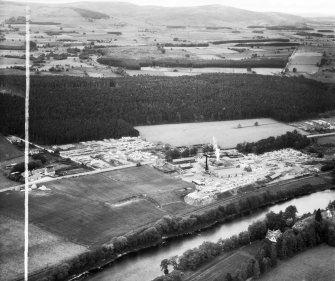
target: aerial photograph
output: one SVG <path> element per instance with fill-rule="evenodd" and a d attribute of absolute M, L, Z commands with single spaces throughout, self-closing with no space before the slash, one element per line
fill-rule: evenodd
<path fill-rule="evenodd" d="M 183 0 L 0 0 L 0 281 L 335 281 L 335 2 L 331 0 Z"/>

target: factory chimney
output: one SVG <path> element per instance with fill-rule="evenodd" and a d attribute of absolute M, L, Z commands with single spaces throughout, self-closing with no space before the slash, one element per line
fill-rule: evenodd
<path fill-rule="evenodd" d="M 204 154 L 205 158 L 206 156 L 205 170 L 206 171 L 208 171 L 208 154 Z"/>

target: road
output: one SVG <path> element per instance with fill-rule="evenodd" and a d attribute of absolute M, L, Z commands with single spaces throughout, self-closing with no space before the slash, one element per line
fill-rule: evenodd
<path fill-rule="evenodd" d="M 56 181 L 63 179 L 73 178 L 78 177 L 96 174 L 112 171 L 117 170 L 125 169 L 133 167 L 136 167 L 137 164 L 127 164 L 129 165 L 125 165 L 116 167 L 112 167 L 104 169 L 89 171 L 81 173 L 74 174 L 61 176 L 52 178 L 51 177 L 47 178 L 43 178 L 39 180 L 35 181 L 29 182 L 29 185 L 36 184 L 42 184 L 47 182 Z M 24 186 L 26 185 L 22 184 L 21 185 L 17 185 L 13 186 L 3 189 L 0 190 L 0 192 L 5 192 L 7 191 L 20 189 L 26 187 Z M 149 162 L 142 162 L 141 165 L 147 165 L 152 164 Z"/>
<path fill-rule="evenodd" d="M 320 138 L 330 136 L 334 136 L 335 134 L 335 132 L 332 132 L 330 133 L 316 134 L 312 135 L 308 135 L 307 138 Z"/>
<path fill-rule="evenodd" d="M 36 184 L 40 184 L 53 181 L 64 179 L 77 177 L 90 175 L 102 173 L 111 171 L 116 170 L 124 169 L 136 166 L 135 162 L 134 164 L 130 164 L 116 167 L 111 167 L 109 168 L 90 171 L 74 174 L 61 176 L 57 177 L 53 177 L 43 178 L 39 180 L 35 181 L 29 182 L 29 185 Z M 13 186 L 3 189 L 0 190 L 0 192 L 7 192 L 7 191 L 20 189 L 26 187 L 24 186 L 26 185 L 22 184 L 21 185 L 17 185 Z M 53 151 L 43 147 L 31 142 L 27 142 L 31 145 L 48 152 L 53 154 Z M 147 165 L 152 164 L 149 162 L 141 162 L 141 165 Z M 25 140 L 21 138 L 14 136 L 12 136 L 23 142 L 25 142 Z"/>

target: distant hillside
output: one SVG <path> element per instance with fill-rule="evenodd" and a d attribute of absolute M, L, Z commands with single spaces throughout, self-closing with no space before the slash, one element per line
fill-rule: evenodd
<path fill-rule="evenodd" d="M 192 7 L 171 7 L 149 6 L 139 6 L 128 3 L 101 3 L 83 2 L 79 4 L 83 8 L 103 12 L 110 15 L 124 20 L 129 19 L 136 20 L 153 24 L 166 25 L 177 25 L 200 26 L 218 26 L 229 23 L 255 23 L 275 24 L 284 23 L 295 23 L 304 21 L 303 17 L 280 13 L 266 13 L 256 12 L 220 5 L 211 5 Z M 77 3 L 71 5 L 79 5 Z"/>
<path fill-rule="evenodd" d="M 60 21 L 64 23 L 71 23 L 79 21 L 87 21 L 87 19 L 104 20 L 117 19 L 128 24 L 141 25 L 141 24 L 158 25 L 175 25 L 198 26 L 228 26 L 240 24 L 246 25 L 255 24 L 268 24 L 272 25 L 279 24 L 291 24 L 300 23 L 305 21 L 304 17 L 280 13 L 271 13 L 257 12 L 220 5 L 211 5 L 192 7 L 171 7 L 149 6 L 138 6 L 133 4 L 117 2 L 112 3 L 104 2 L 77 2 L 79 3 L 59 4 L 45 4 L 31 3 L 32 20 L 39 21 L 45 20 Z M 25 7 L 22 3 L 17 3 L 2 1 L 0 4 L 0 20 L 15 16 L 23 16 Z"/>
<path fill-rule="evenodd" d="M 83 9 L 79 8 L 73 8 L 74 11 L 78 12 L 81 16 L 85 18 L 96 19 L 108 19 L 109 17 L 109 16 L 103 13 L 98 12 L 90 10 Z"/>

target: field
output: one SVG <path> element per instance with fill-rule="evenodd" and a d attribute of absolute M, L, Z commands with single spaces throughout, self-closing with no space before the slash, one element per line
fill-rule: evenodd
<path fill-rule="evenodd" d="M 178 67 L 174 68 L 162 67 L 157 68 L 151 67 L 141 67 L 141 70 L 127 70 L 127 73 L 132 76 L 137 75 L 143 74 L 141 75 L 166 76 L 172 76 L 195 75 L 199 75 L 203 73 L 251 73 L 251 71 L 248 71 L 247 68 L 218 68 L 214 67 L 208 68 L 205 67 L 201 68 L 184 68 Z M 271 75 L 280 73 L 283 70 L 279 68 L 254 68 L 251 70 L 257 74 L 264 75 Z"/>
<path fill-rule="evenodd" d="M 307 51 L 309 50 L 300 49 L 299 51 L 294 53 L 291 57 L 288 69 L 292 72 L 294 67 L 298 72 L 304 72 L 309 74 L 313 74 L 317 72 L 319 70 L 319 66 L 316 65 L 321 62 L 322 53 Z"/>
<path fill-rule="evenodd" d="M 64 237 L 72 242 L 89 246 L 109 242 L 111 238 L 152 222 L 167 214 L 178 212 L 178 209 L 170 207 L 175 205 L 179 208 L 184 209 L 191 208 L 182 202 L 182 196 L 193 190 L 192 185 L 162 174 L 150 167 L 142 166 L 95 175 L 57 181 L 44 184 L 52 190 L 48 191 L 33 190 L 30 194 L 30 222 L 53 233 Z M 0 194 L 0 210 L 2 214 L 10 216 L 23 216 L 23 205 L 24 196 L 22 192 L 9 192 Z"/>
<path fill-rule="evenodd" d="M 16 163 L 20 161 L 23 161 L 23 152 L 18 149 L 17 148 L 17 147 L 13 145 L 9 142 L 7 140 L 4 136 L 0 135 L 0 190 L 4 188 L 6 188 L 15 185 L 16 183 L 8 179 L 5 173 L 5 166 L 12 163 Z"/>
<path fill-rule="evenodd" d="M 74 256 L 85 251 L 85 247 L 72 243 L 61 237 L 46 231 L 34 225 L 30 224 L 29 227 L 29 271 L 35 271 Z M 0 244 L 1 251 L 0 254 L 0 275 L 2 280 L 10 280 L 24 273 L 24 263 L 23 259 L 24 255 L 24 226 L 23 217 L 15 219 L 0 215 L 0 235 L 1 239 Z"/>
<path fill-rule="evenodd" d="M 306 252 L 297 255 L 289 260 L 280 262 L 277 267 L 273 269 L 257 280 L 264 281 L 289 281 L 294 280 L 317 281 L 330 281 L 334 280 L 335 272 L 334 262 L 335 258 L 335 248 L 326 245 L 322 245 L 315 248 L 307 250 Z"/>
<path fill-rule="evenodd" d="M 5 68 L 13 66 L 25 66 L 25 59 L 15 58 L 0 57 L 0 68 Z"/>
<path fill-rule="evenodd" d="M 315 281 L 329 281 L 334 280 L 335 272 L 334 262 L 335 256 L 335 248 L 326 245 L 323 245 L 310 249 L 291 258 L 285 261 L 279 261 L 277 267 L 269 271 L 257 280 L 264 281 L 290 281 L 294 280 Z M 238 269 L 241 264 L 254 256 L 257 252 L 258 246 L 262 242 L 258 241 L 234 251 L 219 256 L 209 263 L 202 266 L 196 271 L 186 274 L 184 281 L 199 281 L 203 280 L 210 281 L 219 280 L 223 279 L 228 272 L 233 273 Z"/>
<path fill-rule="evenodd" d="M 335 136 L 328 136 L 330 137 L 325 137 L 319 138 L 317 139 L 317 143 L 321 145 L 325 145 L 328 144 L 329 146 L 329 144 L 333 146 L 335 145 Z"/>
<path fill-rule="evenodd" d="M 17 147 L 11 144 L 4 136 L 0 135 L 0 163 L 10 159 L 18 157 L 23 155 L 23 152 L 17 149 Z"/>
<path fill-rule="evenodd" d="M 245 262 L 252 258 L 257 254 L 261 241 L 257 241 L 247 246 L 243 247 L 236 251 L 229 252 L 219 256 L 209 263 L 202 266 L 196 271 L 189 275 L 187 275 L 184 281 L 200 281 L 204 280 L 209 281 L 219 280 L 223 280 L 228 272 L 233 273 Z"/>
<path fill-rule="evenodd" d="M 191 188 L 190 191 L 193 189 L 191 184 L 179 181 L 154 169 L 147 166 L 143 166 L 112 171 L 100 174 L 91 175 L 83 177 L 70 179 L 63 179 L 58 181 L 50 182 L 48 186 L 60 193 L 78 197 L 84 194 L 86 198 L 91 200 L 107 202 L 110 204 L 114 204 L 122 202 L 126 199 L 136 195 L 145 194 L 156 202 L 162 207 L 168 203 L 179 202 L 184 202 L 181 198 L 184 193 L 186 188 Z"/>
<path fill-rule="evenodd" d="M 135 59 L 154 60 L 163 58 L 207 60 L 240 60 L 254 58 L 258 59 L 267 58 L 280 58 L 285 59 L 292 54 L 295 48 L 291 44 L 302 44 L 297 49 L 308 48 L 308 52 L 322 54 L 325 50 L 328 56 L 334 58 L 334 52 L 333 39 L 326 37 L 333 34 L 325 33 L 320 37 L 297 35 L 297 30 L 281 29 L 271 29 L 264 27 L 273 24 L 278 20 L 289 24 L 298 23 L 297 19 L 292 20 L 291 15 L 287 18 L 283 15 L 267 15 L 262 21 L 263 15 L 259 14 L 256 20 L 254 15 L 241 16 L 240 12 L 228 11 L 222 8 L 215 8 L 209 12 L 194 10 L 194 16 L 189 17 L 189 11 L 181 11 L 176 14 L 151 7 L 143 8 L 142 12 L 137 13 L 133 6 L 124 6 L 86 3 L 79 7 L 93 11 L 103 11 L 107 15 L 101 19 L 89 19 L 84 15 L 79 13 L 71 6 L 65 5 L 52 7 L 45 5 L 43 9 L 36 4 L 32 5 L 32 11 L 31 18 L 33 22 L 30 26 L 32 40 L 37 43 L 39 49 L 32 52 L 35 58 L 45 52 L 66 53 L 68 46 L 82 48 L 93 42 L 96 48 L 101 48 L 104 55 L 109 55 L 121 60 L 129 58 Z M 72 68 L 60 69 L 63 75 L 101 77 L 112 77 L 125 75 L 115 72 L 116 67 L 107 67 L 95 62 L 92 69 L 91 59 L 97 54 L 91 54 L 89 60 L 82 60 L 82 68 L 79 64 L 68 63 Z M 320 68 L 316 66 L 313 59 L 312 63 L 297 64 L 297 73 L 292 72 L 294 66 L 290 67 L 288 75 L 303 75 L 323 81 L 335 81 L 334 66 L 334 59 L 331 65 L 327 65 Z M 4 23 L 4 45 L 20 45 L 24 44 L 25 25 L 13 23 L 11 27 Z M 289 44 L 271 46 L 251 44 L 240 47 L 236 43 L 212 44 L 216 41 L 229 40 L 248 40 L 271 39 L 289 39 Z M 5 4 L 0 13 L 0 18 L 3 22 L 11 16 L 17 17 L 24 14 L 23 6 Z M 136 72 L 132 71 L 127 71 L 129 75 L 141 74 L 174 76 L 179 75 L 195 75 L 196 72 L 189 73 L 181 70 L 177 73 L 172 71 L 151 71 L 144 69 Z M 45 61 L 39 70 L 40 75 L 59 75 L 60 73 L 48 71 L 50 67 L 61 62 L 51 59 Z M 315 32 L 320 29 L 335 29 L 332 23 L 325 26 L 320 20 L 303 20 Z M 23 55 L 25 51 L 9 50 L 0 50 L 0 57 L 6 55 Z M 198 44 L 208 44 L 208 47 L 197 47 Z M 15 73 L 25 74 L 16 69 Z M 264 26 L 259 26 L 259 22 L 264 22 Z M 203 72 L 211 72 L 209 68 Z M 35 24 L 42 21 L 44 24 Z M 247 19 L 251 16 L 254 20 Z M 2 65 L 14 65 L 4 63 Z M 270 70 L 266 73 L 272 74 Z M 265 72 L 256 72 L 262 74 Z"/>
<path fill-rule="evenodd" d="M 295 128 L 291 126 L 278 122 L 272 119 L 264 119 L 252 119 L 214 122 L 192 123 L 172 124 L 148 126 L 140 126 L 134 127 L 139 131 L 142 138 L 152 142 L 161 142 L 176 146 L 186 146 L 190 145 L 210 143 L 215 136 L 218 144 L 221 148 L 235 148 L 236 145 L 244 141 L 249 142 L 253 142 L 271 136 L 276 136 L 284 134 L 288 131 L 293 131 Z M 259 123 L 259 126 L 254 126 L 255 121 Z M 236 128 L 240 124 L 242 128 Z"/>

